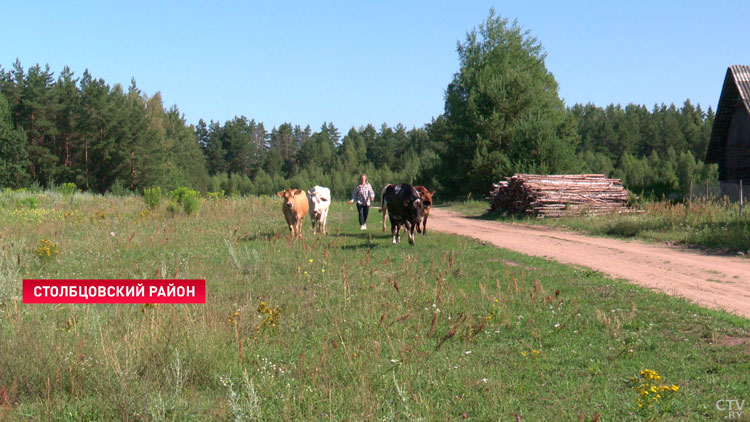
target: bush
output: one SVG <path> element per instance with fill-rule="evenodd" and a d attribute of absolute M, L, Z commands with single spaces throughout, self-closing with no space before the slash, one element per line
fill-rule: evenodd
<path fill-rule="evenodd" d="M 167 205 L 167 211 L 173 216 L 176 214 L 179 208 L 179 204 L 171 200 L 170 200 Z"/>
<path fill-rule="evenodd" d="M 16 208 L 20 208 L 37 209 L 39 204 L 39 199 L 33 196 L 31 196 L 18 200 L 16 204 Z"/>
<path fill-rule="evenodd" d="M 59 192 L 60 192 L 64 195 L 68 196 L 72 195 L 77 191 L 77 187 L 75 183 L 68 182 L 63 184 L 59 187 Z"/>
<path fill-rule="evenodd" d="M 151 209 L 156 209 L 159 205 L 161 201 L 162 197 L 162 193 L 161 188 L 157 186 L 152 188 L 146 188 L 144 191 L 144 200 L 147 206 Z"/>
<path fill-rule="evenodd" d="M 189 215 L 199 210 L 202 205 L 196 191 L 196 195 L 187 196 L 183 201 L 183 208 L 186 214 Z"/>
<path fill-rule="evenodd" d="M 129 196 L 133 193 L 118 179 L 111 185 L 108 193 L 114 196 L 122 197 Z"/>
<path fill-rule="evenodd" d="M 225 196 L 225 191 L 222 189 L 218 190 L 220 191 L 214 192 L 208 192 L 207 194 L 207 198 L 213 200 L 223 199 Z"/>
<path fill-rule="evenodd" d="M 199 210 L 201 205 L 200 200 L 199 193 L 196 191 L 186 187 L 179 187 L 170 192 L 170 199 L 176 203 L 181 205 L 186 214 L 190 215 Z"/>

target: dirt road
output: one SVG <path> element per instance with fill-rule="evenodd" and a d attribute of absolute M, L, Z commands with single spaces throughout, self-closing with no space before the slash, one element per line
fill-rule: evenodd
<path fill-rule="evenodd" d="M 428 230 L 469 236 L 498 246 L 530 255 L 542 257 L 563 263 L 584 266 L 604 273 L 614 278 L 626 279 L 636 284 L 677 296 L 681 296 L 706 307 L 721 309 L 750 318 L 750 259 L 738 257 L 713 256 L 694 251 L 640 242 L 587 236 L 541 226 L 502 223 L 465 217 L 458 213 L 433 207 L 428 224 Z"/>

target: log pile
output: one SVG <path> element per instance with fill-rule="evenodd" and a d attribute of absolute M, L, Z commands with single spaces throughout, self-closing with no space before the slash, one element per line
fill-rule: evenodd
<path fill-rule="evenodd" d="M 627 211 L 626 204 L 629 193 L 623 187 L 620 179 L 609 179 L 601 174 L 557 175 L 517 174 L 493 185 L 493 190 L 490 194 L 490 211 L 497 211 L 532 214 L 541 217 L 555 217 L 582 214 L 600 214 Z"/>

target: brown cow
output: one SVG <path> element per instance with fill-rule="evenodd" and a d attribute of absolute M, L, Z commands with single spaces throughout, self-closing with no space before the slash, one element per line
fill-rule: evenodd
<path fill-rule="evenodd" d="M 414 186 L 420 195 L 422 201 L 423 207 L 423 216 L 421 224 L 417 224 L 417 231 L 423 233 L 421 234 L 426 234 L 426 225 L 427 221 L 431 208 L 433 202 L 432 197 L 436 192 L 435 190 L 429 191 L 423 186 Z"/>
<path fill-rule="evenodd" d="M 277 193 L 278 196 L 284 199 L 282 206 L 282 210 L 290 230 L 294 237 L 302 238 L 301 228 L 302 224 L 302 220 L 308 213 L 309 207 L 307 195 L 304 190 L 298 189 L 294 190 L 288 189 Z"/>

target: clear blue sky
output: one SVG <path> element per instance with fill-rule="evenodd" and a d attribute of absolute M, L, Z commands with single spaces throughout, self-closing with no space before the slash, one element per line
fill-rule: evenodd
<path fill-rule="evenodd" d="M 351 128 L 371 123 L 420 127 L 443 112 L 445 88 L 458 68 L 456 44 L 485 19 L 493 5 L 500 16 L 513 19 L 539 39 L 547 53 L 547 68 L 554 74 L 566 105 L 591 102 L 597 105 L 674 103 L 679 107 L 687 98 L 705 108 L 716 107 L 727 66 L 750 63 L 747 19 L 750 14 L 750 1 L 487 1 L 192 1 L 46 1 L 5 1 L 0 16 L 0 65 L 7 71 L 18 57 L 25 69 L 34 64 L 48 64 L 57 75 L 67 64 L 79 77 L 87 67 L 94 77 L 127 87 L 132 77 L 148 96 L 160 91 L 166 107 L 176 104 L 190 124 L 202 119 L 223 122 L 241 114 L 264 123 L 268 130 L 285 122 L 319 129 L 324 121 L 333 122 L 343 135 Z"/>

